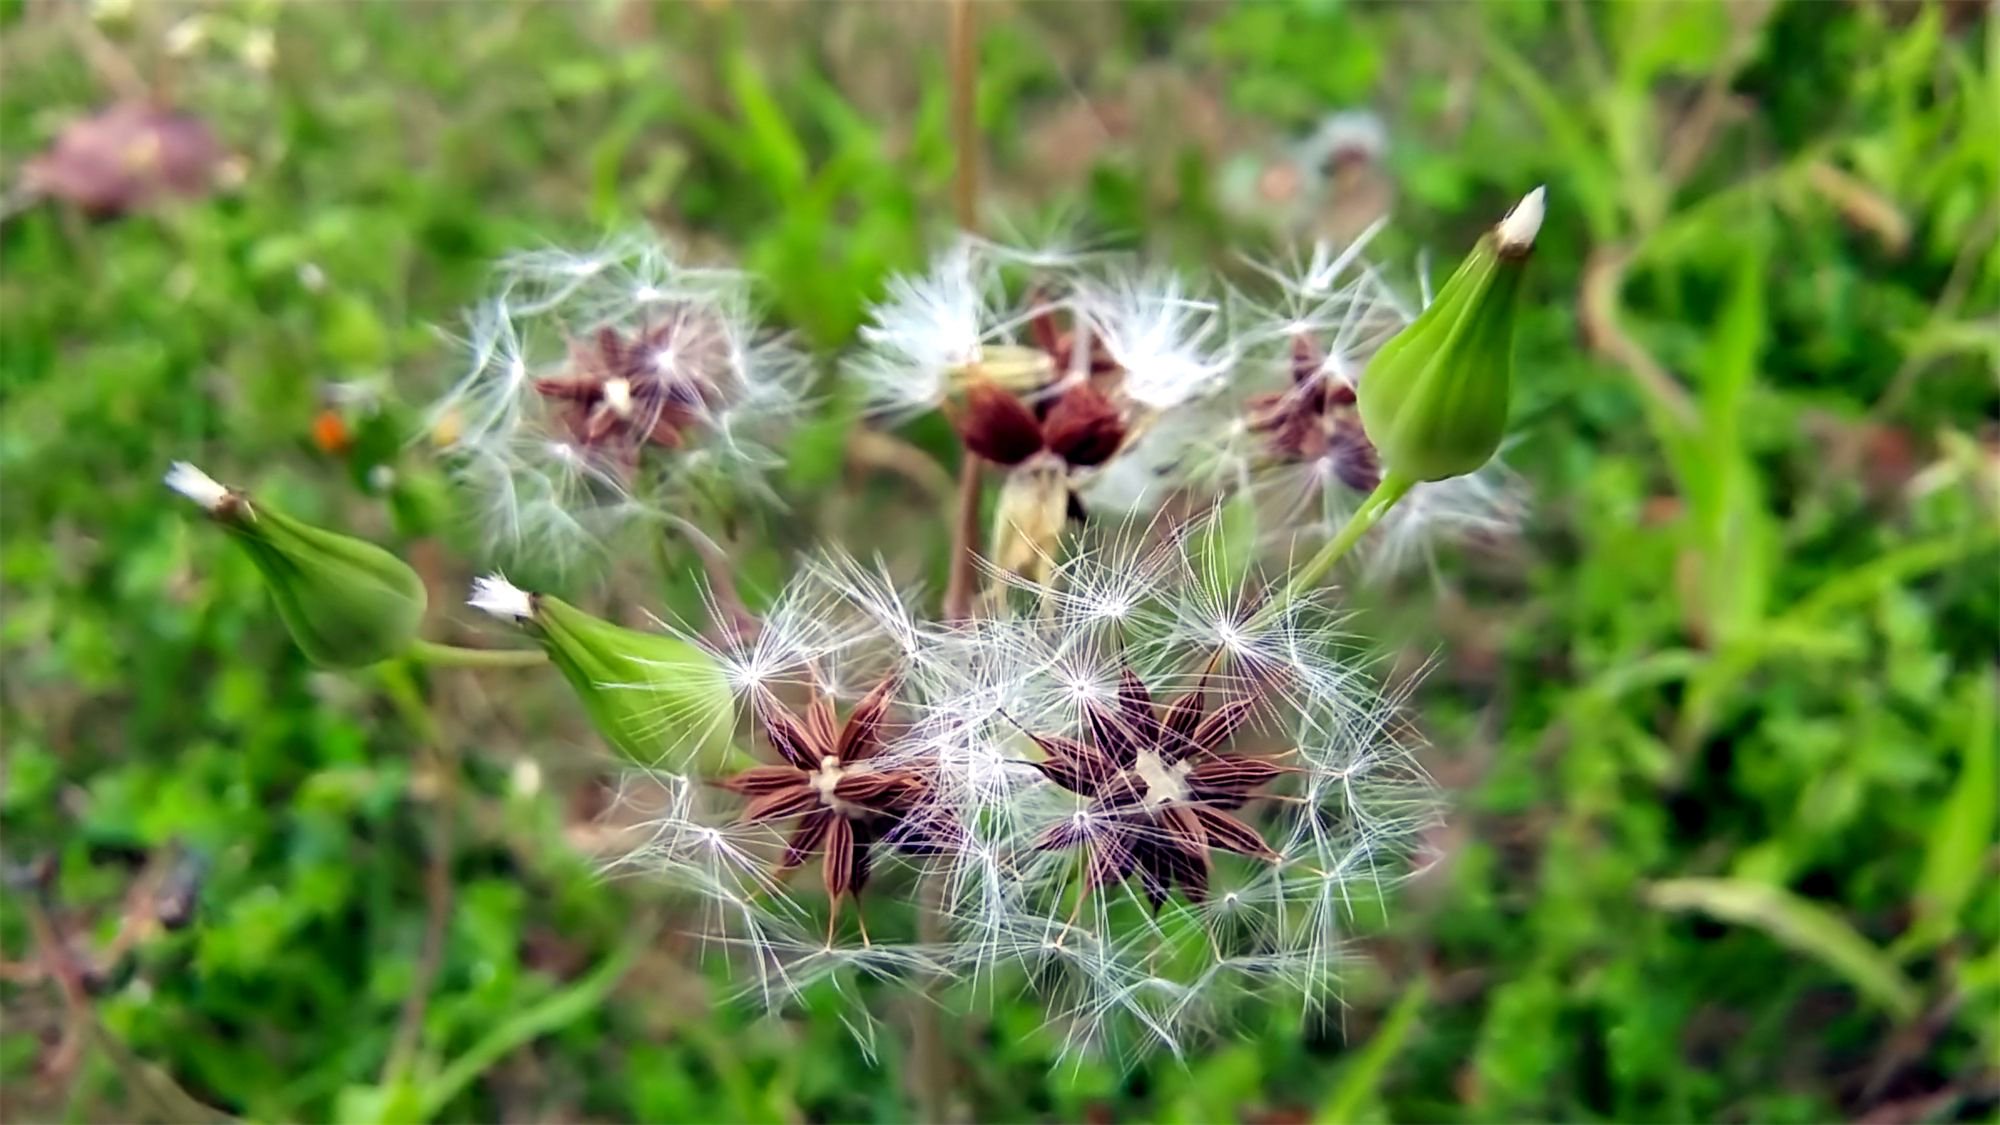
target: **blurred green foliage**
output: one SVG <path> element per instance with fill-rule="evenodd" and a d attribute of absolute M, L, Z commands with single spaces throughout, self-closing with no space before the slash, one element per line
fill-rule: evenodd
<path fill-rule="evenodd" d="M 954 1028 L 952 1113 L 985 1119 L 1372 1120 L 1978 1118 L 2000 1100 L 2000 883 L 1996 874 L 1994 367 L 2000 363 L 2000 30 L 1978 5 L 1900 2 L 1426 5 L 1399 8 L 1310 0 L 1294 4 L 986 5 L 978 113 L 991 147 L 990 195 L 1016 215 L 1054 206 L 1161 255 L 1230 272 L 1283 237 L 1282 207 L 1243 208 L 1220 186 L 1227 152 L 1121 98 L 1164 72 L 1227 122 L 1237 146 L 1306 133 L 1331 109 L 1373 104 L 1388 121 L 1399 222 L 1390 255 L 1455 246 L 1535 182 L 1552 199 L 1519 345 L 1516 464 L 1537 493 L 1532 533 L 1507 559 L 1459 559 L 1447 584 L 1362 593 L 1363 623 L 1391 660 L 1444 658 L 1416 702 L 1455 811 L 1434 863 L 1362 935 L 1338 1026 L 1277 1010 L 1178 1061 L 1058 1063 L 1034 1008 L 1007 1000 Z M 947 222 L 951 152 L 939 6 L 752 4 L 286 4 L 1 6 L 0 146 L 9 169 L 134 81 L 209 119 L 241 159 L 241 185 L 211 199 L 102 222 L 47 204 L 18 209 L 0 230 L 0 478 L 4 478 L 5 850 L 11 873 L 51 855 L 53 919 L 82 951 L 110 941 L 135 878 L 200 868 L 196 924 L 139 940 L 131 965 L 73 1004 L 38 972 L 31 894 L 7 893 L 0 1106 L 10 1119 L 182 1116 L 152 1095 L 151 1066 L 202 1101 L 252 1119 L 908 1120 L 908 1064 L 893 1034 L 864 1054 L 830 994 L 784 1022 L 754 1019 L 693 959 L 644 881 L 604 882 L 587 854 L 598 753 L 547 676 L 439 670 L 418 686 L 314 672 L 290 645 L 248 562 L 166 499 L 157 477 L 173 456 L 409 552 L 448 608 L 478 553 L 448 522 L 398 412 L 452 374 L 454 316 L 495 254 L 647 221 L 768 278 L 774 313 L 828 350 L 847 342 L 886 271 L 915 265 Z M 891 550 L 934 559 L 943 539 L 929 502 L 853 468 L 854 412 L 831 385 L 786 475 L 795 508 L 739 566 L 767 590 L 794 546 L 900 520 Z M 432 897 L 425 866 L 449 827 L 453 846 L 436 989 L 409 1013 Z M 313 423 L 336 385 L 359 442 L 349 465 L 314 446 Z M 425 691 L 458 761 L 393 703 Z M 1071 141 L 1048 122 L 1078 107 L 1103 126 Z M 939 454 L 950 440 L 934 419 L 908 435 Z M 653 601 L 614 580 L 600 601 Z M 354 400 L 388 400 L 380 428 Z"/>

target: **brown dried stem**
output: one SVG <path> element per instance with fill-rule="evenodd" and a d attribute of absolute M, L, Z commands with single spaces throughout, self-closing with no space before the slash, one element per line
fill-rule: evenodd
<path fill-rule="evenodd" d="M 55 981 L 63 1002 L 65 1015 L 62 1039 L 46 1063 L 48 1076 L 60 1080 L 72 1074 L 86 1047 L 96 1047 L 124 1083 L 123 1090 L 166 1120 L 198 1122 L 226 1122 L 234 1119 L 192 1096 L 161 1068 L 146 1062 L 100 1023 L 93 1008 L 82 965 L 54 917 L 43 886 L 25 895 L 28 920 L 44 976 Z"/>
<path fill-rule="evenodd" d="M 955 216 L 962 230 L 970 232 L 976 228 L 979 167 L 977 111 L 977 36 L 972 0 L 953 0 L 950 11 L 949 53 L 953 131 L 957 160 L 954 188 Z M 966 448 L 960 465 L 947 588 L 942 612 L 946 621 L 963 621 L 972 617 L 979 552 L 980 506 L 982 475 L 979 459 Z"/>
<path fill-rule="evenodd" d="M 977 227 L 979 160 L 977 110 L 977 34 L 972 0 L 954 0 L 950 12 L 949 66 L 951 78 L 953 135 L 957 159 L 954 187 L 955 216 L 962 230 L 969 232 Z"/>

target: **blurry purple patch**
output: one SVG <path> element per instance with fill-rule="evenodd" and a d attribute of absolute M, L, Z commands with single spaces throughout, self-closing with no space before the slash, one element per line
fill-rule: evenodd
<path fill-rule="evenodd" d="M 226 154 L 209 125 L 193 115 L 141 101 L 127 101 L 69 123 L 48 149 L 25 165 L 25 187 L 36 195 L 68 201 L 95 216 L 112 216 L 147 207 L 166 197 L 197 198 L 212 191 Z"/>

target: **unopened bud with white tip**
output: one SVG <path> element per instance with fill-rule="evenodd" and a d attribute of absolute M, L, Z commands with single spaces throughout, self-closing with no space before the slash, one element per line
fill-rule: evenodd
<path fill-rule="evenodd" d="M 1486 464 L 1498 449 L 1508 421 L 1515 312 L 1523 271 L 1545 216 L 1545 189 L 1537 186 L 1485 234 L 1419 317 L 1381 348 L 1365 369 L 1357 391 L 1362 424 L 1378 452 L 1385 475 L 1408 483 L 1443 480 L 1471 473 Z"/>
<path fill-rule="evenodd" d="M 215 514 L 229 501 L 230 491 L 197 466 L 185 461 L 172 462 L 164 480 L 167 487 L 198 505 L 208 514 Z"/>
<path fill-rule="evenodd" d="M 1498 225 L 1495 232 L 1499 251 L 1504 254 L 1522 252 L 1532 248 L 1545 217 L 1545 186 L 1539 186 L 1521 199 Z"/>
<path fill-rule="evenodd" d="M 730 738 L 734 723 L 734 696 L 720 663 L 702 647 L 678 637 L 634 630 L 594 617 L 552 595 L 527 592 L 497 574 L 476 578 L 467 604 L 500 619 L 517 625 L 539 642 L 570 685 L 595 728 L 623 754 L 643 766 L 694 764 L 701 771 L 719 770 L 732 754 Z"/>
<path fill-rule="evenodd" d="M 303 523 L 222 484 L 189 462 L 174 462 L 163 481 L 169 488 L 197 504 L 241 545 L 257 567 L 290 634 L 310 660 L 324 666 L 346 668 L 372 664 L 404 652 L 415 639 L 428 602 L 424 585 L 414 569 L 379 546 L 344 534 Z"/>

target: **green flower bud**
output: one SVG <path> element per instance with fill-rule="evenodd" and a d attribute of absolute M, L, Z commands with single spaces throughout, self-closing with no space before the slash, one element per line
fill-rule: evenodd
<path fill-rule="evenodd" d="M 1417 319 L 1381 348 L 1366 368 L 1357 392 L 1362 423 L 1387 472 L 1409 481 L 1437 481 L 1474 472 L 1490 460 L 1502 440 L 1508 418 L 1515 308 L 1522 275 L 1544 214 L 1544 188 L 1536 188 L 1486 234 Z"/>
<path fill-rule="evenodd" d="M 721 663 L 702 647 L 676 637 L 628 629 L 592 616 L 552 596 L 525 592 L 498 575 L 476 579 L 468 604 L 502 619 L 516 622 L 537 639 L 572 687 L 595 728 L 629 759 L 646 766 L 692 764 L 703 774 L 722 772 L 733 752 L 734 694 Z"/>
<path fill-rule="evenodd" d="M 299 647 L 317 665 L 350 669 L 384 660 L 406 649 L 415 639 L 426 608 L 426 592 L 420 578 L 408 564 L 372 543 L 300 522 L 225 487 L 194 466 L 177 461 L 164 480 L 169 487 L 198 504 L 242 545 L 264 578 L 281 617 Z"/>

